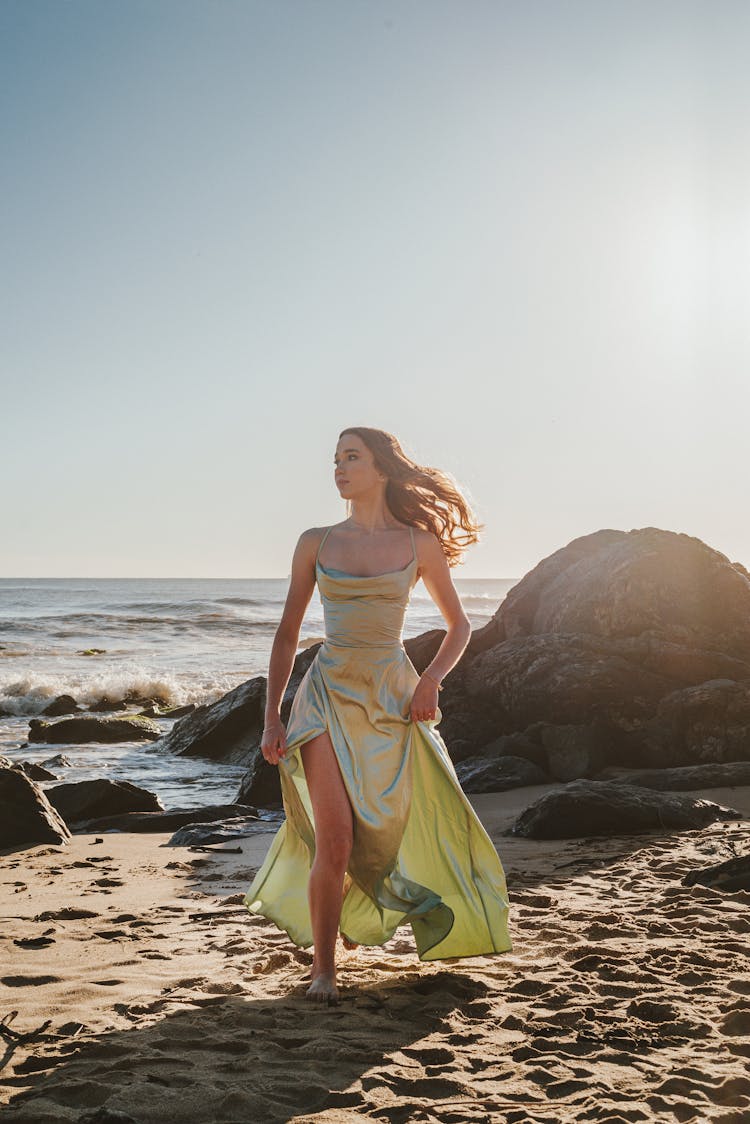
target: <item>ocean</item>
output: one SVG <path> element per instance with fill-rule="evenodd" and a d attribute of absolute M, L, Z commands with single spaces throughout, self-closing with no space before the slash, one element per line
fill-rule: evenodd
<path fill-rule="evenodd" d="M 286 597 L 289 579 L 40 579 L 0 578 L 0 756 L 41 763 L 62 752 L 71 764 L 52 768 L 58 778 L 43 785 L 102 777 L 130 781 L 158 794 L 165 807 L 189 807 L 233 801 L 244 769 L 207 760 L 170 756 L 151 743 L 65 745 L 27 744 L 29 718 L 40 714 L 58 694 L 71 694 L 81 706 L 90 707 L 102 699 L 155 698 L 161 707 L 211 703 L 248 678 L 267 673 L 271 646 Z M 517 579 L 455 579 L 455 586 L 474 629 L 487 622 Z M 421 580 L 413 589 L 404 624 L 404 640 L 445 623 Z M 323 638 L 322 606 L 316 586 L 300 632 L 300 650 Z M 175 719 L 156 719 L 166 734 Z"/>

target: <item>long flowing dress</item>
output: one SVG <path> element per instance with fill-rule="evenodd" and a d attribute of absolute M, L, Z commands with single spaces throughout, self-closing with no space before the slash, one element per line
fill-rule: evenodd
<path fill-rule="evenodd" d="M 507 927 L 509 908 L 504 870 L 493 844 L 462 789 L 446 747 L 436 727 L 443 716 L 438 707 L 435 719 L 414 722 L 408 712 L 419 677 L 402 644 L 403 620 L 416 579 L 416 550 L 411 526 L 412 560 L 403 568 L 370 577 L 322 567 L 318 558 L 330 526 L 318 547 L 315 568 L 325 619 L 325 639 L 297 688 L 287 723 L 287 753 L 278 762 L 285 817 L 243 901 L 249 912 L 267 917 L 305 949 L 314 943 L 306 888 L 315 852 L 314 816 L 300 750 L 308 740 L 328 731 L 353 811 L 354 837 L 340 919 L 341 933 L 361 945 L 383 945 L 400 925 L 410 923 L 421 961 L 501 953 L 513 949 Z"/>

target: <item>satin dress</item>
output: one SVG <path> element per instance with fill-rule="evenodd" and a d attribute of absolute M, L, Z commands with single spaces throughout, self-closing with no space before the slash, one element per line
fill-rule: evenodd
<path fill-rule="evenodd" d="M 297 688 L 287 723 L 287 754 L 278 762 L 285 817 L 243 901 L 249 911 L 269 918 L 301 948 L 314 944 L 306 889 L 315 851 L 314 817 L 300 749 L 308 740 L 328 731 L 353 811 L 354 835 L 339 930 L 352 941 L 369 946 L 385 944 L 400 925 L 410 924 L 421 961 L 501 953 L 513 949 L 507 928 L 509 906 L 503 867 L 493 844 L 461 788 L 446 747 L 436 727 L 443 716 L 438 707 L 435 720 L 413 722 L 408 712 L 419 677 L 402 644 L 403 619 L 416 581 L 417 558 L 411 526 L 412 561 L 403 568 L 370 577 L 322 567 L 318 558 L 330 526 L 318 547 L 315 568 L 325 619 L 325 639 Z"/>

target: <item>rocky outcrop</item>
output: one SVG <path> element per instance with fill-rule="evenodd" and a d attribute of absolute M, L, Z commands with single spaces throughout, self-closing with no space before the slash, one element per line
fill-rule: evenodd
<path fill-rule="evenodd" d="M 162 730 L 156 722 L 148 718 L 136 716 L 104 718 L 88 715 L 60 719 L 55 722 L 48 722 L 38 719 L 31 719 L 29 726 L 29 742 L 60 744 L 112 743 L 131 741 L 154 741 L 161 737 Z"/>
<path fill-rule="evenodd" d="M 693 537 L 652 528 L 627 532 L 607 530 L 579 538 L 541 562 L 509 591 L 491 622 L 474 633 L 463 658 L 445 680 L 440 731 L 450 750 L 457 743 L 463 758 L 471 746 L 475 755 L 491 756 L 504 737 L 521 736 L 539 751 L 532 759 L 559 781 L 592 776 L 612 765 L 647 768 L 711 761 L 750 760 L 750 576 L 745 568 Z"/>
<path fill-rule="evenodd" d="M 746 819 L 740 811 L 703 799 L 662 792 L 636 786 L 578 779 L 546 794 L 527 808 L 504 834 L 539 839 L 573 838 L 641 833 L 652 830 L 686 830 L 698 828 L 716 821 Z"/>
<path fill-rule="evenodd" d="M 163 805 L 156 795 L 127 781 L 113 781 L 106 779 L 94 779 L 84 781 L 60 784 L 46 789 L 46 796 L 69 826 L 102 817 L 119 815 L 128 812 L 155 812 L 164 811 Z"/>
<path fill-rule="evenodd" d="M 445 678 L 439 730 L 456 764 L 475 758 L 523 757 L 558 782 L 595 777 L 613 766 L 644 769 L 750 759 L 750 573 L 692 536 L 649 527 L 630 531 L 603 530 L 578 538 L 543 560 L 510 590 L 491 621 L 473 634 L 460 662 Z M 202 755 L 246 765 L 247 771 L 238 799 L 269 808 L 280 804 L 278 769 L 265 763 L 259 749 L 265 703 L 265 677 L 257 677 L 177 723 L 161 743 L 173 752 Z M 434 630 L 404 642 L 406 651 L 418 673 L 432 660 L 445 632 Z M 296 688 L 320 645 L 315 644 L 298 654 L 281 709 L 285 723 Z"/>
<path fill-rule="evenodd" d="M 43 790 L 20 769 L 0 767 L 0 850 L 47 843 L 59 845 L 67 842 L 70 838 L 69 830 L 55 809 L 47 799 Z"/>

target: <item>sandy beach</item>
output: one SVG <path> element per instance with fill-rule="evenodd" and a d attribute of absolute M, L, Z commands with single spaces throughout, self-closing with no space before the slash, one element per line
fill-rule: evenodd
<path fill-rule="evenodd" d="M 746 852 L 750 825 L 737 820 L 687 832 L 561 841 L 514 839 L 500 834 L 547 786 L 470 797 L 504 861 L 510 897 L 513 951 L 497 956 L 420 964 L 408 925 L 382 948 L 339 949 L 340 1005 L 322 1008 L 303 998 L 312 952 L 298 949 L 270 921 L 249 916 L 240 901 L 272 838 L 270 832 L 224 846 L 225 854 L 165 845 L 169 835 L 76 835 L 67 847 L 41 846 L 3 856 L 0 882 L 2 957 L 0 991 L 5 1053 L 0 1095 L 3 1117 L 27 1124 L 85 1120 L 103 1107 L 142 1124 L 178 1121 L 391 1121 L 530 1121 L 747 1120 L 750 1113 L 750 913 L 750 895 L 680 885 L 686 872 Z M 700 794 L 750 814 L 750 788 L 708 789 Z M 44 1037 L 18 1040 L 45 1024 Z"/>

